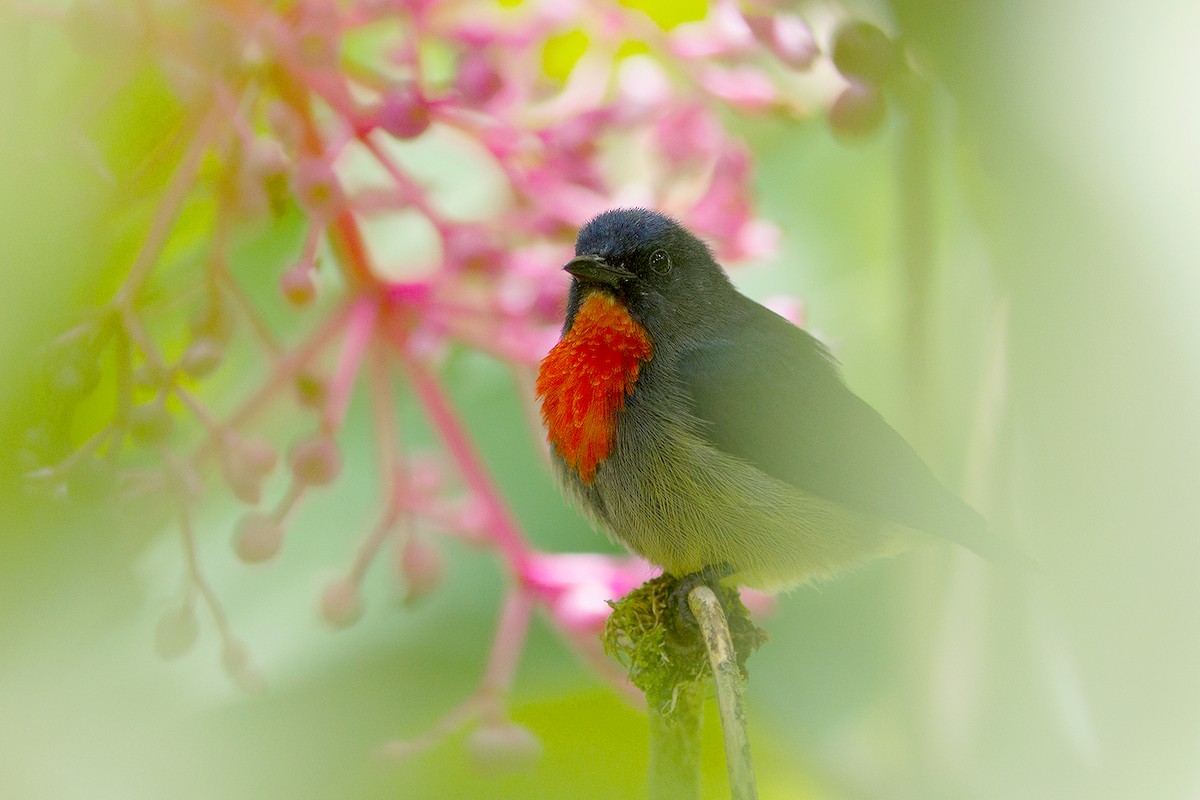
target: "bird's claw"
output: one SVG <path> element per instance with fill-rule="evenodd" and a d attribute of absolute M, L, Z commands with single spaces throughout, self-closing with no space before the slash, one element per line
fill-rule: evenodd
<path fill-rule="evenodd" d="M 668 598 L 669 606 L 673 608 L 681 629 L 691 635 L 697 634 L 699 625 L 689 605 L 689 595 L 694 588 L 701 585 L 708 585 L 721 600 L 722 595 L 720 581 L 734 573 L 734 568 L 727 563 L 706 566 L 700 570 L 680 577 L 677 584 L 671 591 Z"/>

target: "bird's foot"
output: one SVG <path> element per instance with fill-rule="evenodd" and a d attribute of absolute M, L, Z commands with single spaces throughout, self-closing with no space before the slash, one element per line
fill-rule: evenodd
<path fill-rule="evenodd" d="M 700 570 L 680 577 L 675 587 L 671 590 L 668 600 L 670 607 L 675 610 L 675 617 L 679 621 L 681 629 L 693 635 L 699 631 L 698 623 L 689 605 L 689 593 L 699 585 L 708 585 L 720 601 L 723 597 L 720 581 L 733 574 L 735 570 L 729 563 L 724 562 L 719 564 L 708 565 Z"/>

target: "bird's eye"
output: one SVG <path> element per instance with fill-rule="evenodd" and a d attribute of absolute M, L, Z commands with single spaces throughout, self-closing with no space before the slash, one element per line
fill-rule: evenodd
<path fill-rule="evenodd" d="M 671 259 L 665 251 L 660 249 L 653 252 L 649 260 L 650 267 L 656 274 L 665 275 L 669 273 L 672 267 Z"/>

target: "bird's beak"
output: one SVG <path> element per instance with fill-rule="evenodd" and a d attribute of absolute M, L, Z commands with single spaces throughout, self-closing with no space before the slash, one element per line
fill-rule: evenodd
<path fill-rule="evenodd" d="M 607 263 L 600 255 L 581 255 L 571 259 L 563 268 L 577 279 L 585 283 L 600 284 L 615 288 L 624 281 L 635 277 L 634 273 L 623 267 Z"/>

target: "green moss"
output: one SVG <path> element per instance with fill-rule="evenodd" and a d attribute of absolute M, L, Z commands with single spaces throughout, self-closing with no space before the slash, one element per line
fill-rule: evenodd
<path fill-rule="evenodd" d="M 653 707 L 669 715 L 679 693 L 689 685 L 705 680 L 710 673 L 706 652 L 695 625 L 681 619 L 672 597 L 681 580 L 674 576 L 665 574 L 647 582 L 617 601 L 610 603 L 613 608 L 602 639 L 606 652 L 620 661 L 628 668 L 631 682 L 641 690 Z M 718 591 L 728 622 L 740 669 L 746 674 L 746 659 L 768 639 L 767 633 L 752 622 L 736 588 L 721 586 Z"/>

